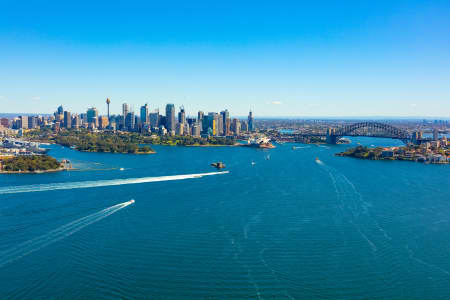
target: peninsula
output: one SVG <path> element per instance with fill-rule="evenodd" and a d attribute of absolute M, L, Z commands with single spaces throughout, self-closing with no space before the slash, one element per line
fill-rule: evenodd
<path fill-rule="evenodd" d="M 445 145 L 441 145 L 435 142 L 432 146 L 430 143 L 425 143 L 420 145 L 414 145 L 410 144 L 402 147 L 377 147 L 371 148 L 363 146 L 359 146 L 349 149 L 344 152 L 336 153 L 335 156 L 347 156 L 361 159 L 378 160 L 386 160 L 390 161 L 395 160 L 411 161 L 438 164 L 448 164 L 449 160 L 446 158 L 450 156 L 450 149 Z"/>
<path fill-rule="evenodd" d="M 64 162 L 60 162 L 54 158 L 47 155 L 34 155 L 32 156 L 26 156 L 4 157 L 0 158 L 0 173 L 41 173 L 62 171 L 69 169 L 65 166 Z"/>

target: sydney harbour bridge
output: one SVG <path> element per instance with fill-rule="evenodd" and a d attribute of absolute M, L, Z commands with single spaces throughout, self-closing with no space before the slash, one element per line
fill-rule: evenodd
<path fill-rule="evenodd" d="M 346 125 L 342 127 L 338 128 L 329 128 L 326 135 L 327 143 L 332 144 L 336 144 L 341 137 L 348 136 L 364 136 L 386 138 L 399 139 L 406 143 L 411 140 L 411 136 L 405 130 L 395 127 L 391 125 L 377 122 L 359 122 L 350 125 Z"/>
<path fill-rule="evenodd" d="M 412 140 L 411 135 L 407 131 L 388 124 L 377 122 L 366 121 L 364 122 L 359 122 L 342 126 L 337 128 L 328 128 L 325 133 L 295 133 L 284 135 L 294 139 L 298 137 L 300 138 L 315 137 L 326 137 L 326 142 L 329 144 L 337 144 L 340 139 L 345 136 L 360 136 L 373 137 L 397 139 L 402 140 L 405 144 Z"/>

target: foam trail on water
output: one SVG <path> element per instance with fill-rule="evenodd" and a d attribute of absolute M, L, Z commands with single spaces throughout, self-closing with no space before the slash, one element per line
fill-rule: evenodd
<path fill-rule="evenodd" d="M 115 205 L 69 223 L 51 231 L 46 234 L 22 243 L 10 249 L 0 253 L 0 268 L 7 264 L 15 261 L 21 258 L 69 236 L 89 225 L 99 221 L 124 208 L 134 203 L 134 199 L 126 202 Z"/>
<path fill-rule="evenodd" d="M 213 175 L 226 174 L 230 171 L 224 171 L 222 172 L 215 172 L 194 174 L 178 175 L 154 177 L 133 178 L 123 179 L 104 180 L 92 181 L 73 182 L 59 183 L 43 184 L 19 186 L 0 187 L 0 194 L 24 193 L 31 192 L 35 192 L 57 190 L 61 190 L 81 188 L 90 188 L 97 187 L 121 185 L 128 184 L 134 184 L 164 181 L 179 180 L 196 178 L 200 178 L 204 176 L 209 176 Z"/>

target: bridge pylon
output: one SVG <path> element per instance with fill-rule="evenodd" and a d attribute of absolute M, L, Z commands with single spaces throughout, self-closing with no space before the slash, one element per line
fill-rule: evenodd
<path fill-rule="evenodd" d="M 336 128 L 328 128 L 327 131 L 326 138 L 326 142 L 329 144 L 337 144 Z"/>

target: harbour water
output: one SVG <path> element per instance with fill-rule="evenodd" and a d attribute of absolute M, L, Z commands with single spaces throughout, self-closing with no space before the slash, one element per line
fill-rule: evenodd
<path fill-rule="evenodd" d="M 93 298 L 196 299 L 449 299 L 450 289 L 450 166 L 396 161 L 368 161 L 332 155 L 353 145 L 322 146 L 295 144 L 284 144 L 268 150 L 239 147 L 155 147 L 157 155 L 132 155 L 77 152 L 57 145 L 51 146 L 50 155 L 71 160 L 77 171 L 32 175 L 28 174 L 0 175 L 0 299 Z M 386 139 L 354 138 L 353 143 L 359 142 L 365 145 L 401 145 L 400 141 Z M 223 160 L 229 173 L 198 176 L 216 171 L 209 163 Z"/>

